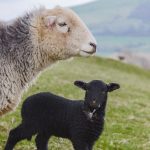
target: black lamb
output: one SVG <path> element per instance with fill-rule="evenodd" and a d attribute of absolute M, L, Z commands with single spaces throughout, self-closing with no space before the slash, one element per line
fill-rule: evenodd
<path fill-rule="evenodd" d="M 55 136 L 70 139 L 72 143 L 75 150 L 91 150 L 95 142 L 99 137 L 103 130 L 104 123 L 105 109 L 107 101 L 107 93 L 120 88 L 119 84 L 115 83 L 106 84 L 102 81 L 98 80 L 93 80 L 92 82 L 86 83 L 82 81 L 75 81 L 74 84 L 79 87 L 85 90 L 85 100 L 77 101 L 71 100 L 55 95 L 51 93 L 41 93 L 33 95 L 27 98 L 23 104 L 21 113 L 22 117 L 22 122 L 19 126 L 12 130 L 10 132 L 6 146 L 4 150 L 13 150 L 14 146 L 20 141 L 24 139 L 31 140 L 32 136 L 36 134 L 37 135 L 35 140 L 36 144 L 37 150 L 48 150 L 48 141 L 51 136 Z"/>

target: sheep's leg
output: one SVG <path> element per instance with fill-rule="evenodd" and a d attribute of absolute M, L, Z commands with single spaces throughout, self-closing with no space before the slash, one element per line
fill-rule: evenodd
<path fill-rule="evenodd" d="M 78 139 L 77 141 L 72 141 L 74 149 L 77 150 L 89 150 L 88 144 L 84 143 L 86 142 L 81 142 L 83 141 Z"/>
<path fill-rule="evenodd" d="M 48 150 L 48 141 L 50 137 L 50 135 L 46 135 L 44 134 L 38 133 L 38 135 L 37 135 L 35 140 L 37 148 L 37 150 Z"/>
<path fill-rule="evenodd" d="M 14 129 L 10 131 L 8 139 L 5 147 L 4 150 L 13 150 L 13 149 L 18 142 L 24 139 L 26 139 L 30 140 L 32 136 L 33 135 L 29 132 L 28 128 L 25 128 L 22 124 L 20 125 Z"/>

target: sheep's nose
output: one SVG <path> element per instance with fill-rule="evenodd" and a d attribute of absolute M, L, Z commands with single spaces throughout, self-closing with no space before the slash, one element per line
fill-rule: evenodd
<path fill-rule="evenodd" d="M 96 47 L 98 46 L 94 43 L 90 42 L 90 44 L 89 42 L 90 46 L 94 47 L 93 48 L 93 52 L 96 52 Z"/>

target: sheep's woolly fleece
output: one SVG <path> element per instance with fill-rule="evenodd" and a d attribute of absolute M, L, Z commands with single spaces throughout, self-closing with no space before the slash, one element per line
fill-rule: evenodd
<path fill-rule="evenodd" d="M 0 22 L 0 67 L 1 65 L 0 74 L 0 116 L 14 109 L 18 104 L 21 98 L 21 95 L 23 91 L 34 78 L 44 69 L 59 60 L 66 59 L 75 56 L 87 56 L 91 55 L 95 53 L 96 47 L 96 42 L 94 38 L 86 26 L 78 16 L 71 10 L 67 8 L 57 7 L 53 9 L 48 9 L 42 8 L 32 11 L 26 14 L 22 17 L 20 17 L 13 21 L 7 23 L 5 22 Z"/>

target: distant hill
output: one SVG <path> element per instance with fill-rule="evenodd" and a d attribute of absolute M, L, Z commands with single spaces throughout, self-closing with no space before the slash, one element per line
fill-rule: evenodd
<path fill-rule="evenodd" d="M 147 18 L 150 18 L 149 0 L 139 1 L 141 0 L 133 0 L 135 1 L 127 0 L 118 0 L 114 1 L 110 0 L 97 0 L 90 3 L 85 4 L 74 7 L 73 8 L 85 22 L 88 26 L 96 38 L 98 42 L 98 54 L 103 55 L 107 55 L 105 56 L 111 55 L 115 52 L 117 52 L 121 51 L 125 49 L 129 51 L 136 52 L 150 52 L 150 20 Z"/>
<path fill-rule="evenodd" d="M 74 7 L 73 9 L 78 13 L 94 32 L 98 32 L 104 35 L 112 35 L 133 36 L 133 35 L 140 36 L 149 36 L 150 34 L 150 27 L 147 27 L 147 25 L 150 25 L 150 19 L 149 21 L 150 15 L 150 1 L 146 0 L 143 2 L 139 0 L 132 1 L 130 0 L 118 0 L 114 1 L 110 0 L 96 0 L 96 1 L 82 5 Z"/>
<path fill-rule="evenodd" d="M 100 14 L 99 16 L 100 12 L 100 9 L 97 9 L 101 7 L 99 1 L 96 1 L 82 5 L 74 7 L 73 8 L 80 16 L 85 22 L 88 26 L 93 32 L 97 30 L 94 30 L 94 27 L 98 26 L 100 22 Z"/>

